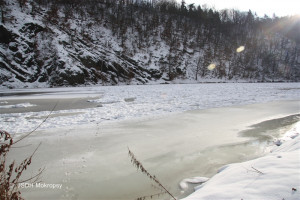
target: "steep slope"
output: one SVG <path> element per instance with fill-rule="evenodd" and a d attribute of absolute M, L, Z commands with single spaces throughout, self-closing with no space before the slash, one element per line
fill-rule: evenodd
<path fill-rule="evenodd" d="M 1 87 L 15 88 L 30 87 L 72 86 L 80 85 L 101 84 L 105 85 L 161 83 L 174 80 L 205 81 L 264 81 L 298 81 L 300 76 L 299 56 L 299 44 L 276 31 L 267 33 L 250 27 L 240 30 L 243 24 L 226 24 L 225 20 L 220 22 L 220 13 L 209 10 L 204 10 L 205 21 L 194 22 L 190 16 L 172 12 L 172 7 L 165 7 L 161 4 L 154 5 L 146 4 L 126 4 L 122 1 L 61 1 L 57 0 L 52 2 L 28 0 L 28 1 L 2 0 L 1 7 L 2 18 L 0 26 L 0 81 Z M 242 53 L 236 53 L 236 48 L 242 45 L 246 47 Z M 195 8 L 190 14 L 197 13 Z"/>
<path fill-rule="evenodd" d="M 42 19 L 43 11 L 38 15 L 33 16 L 24 12 L 17 6 L 16 2 L 10 2 L 7 8 L 11 9 L 11 14 L 6 18 L 14 18 L 6 23 L 0 25 L 1 39 L 0 57 L 1 57 L 0 65 L 1 69 L 0 82 L 2 86 L 11 87 L 32 87 L 51 86 L 74 85 L 95 84 L 100 82 L 104 84 L 131 83 L 129 82 L 144 83 L 151 79 L 151 74 L 155 73 L 140 67 L 137 62 L 120 53 L 115 49 L 106 47 L 101 44 L 94 44 L 87 39 L 75 36 L 71 38 L 68 32 L 52 24 L 45 24 Z"/>

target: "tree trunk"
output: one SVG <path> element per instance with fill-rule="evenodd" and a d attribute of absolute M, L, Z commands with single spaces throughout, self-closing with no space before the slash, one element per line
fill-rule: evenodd
<path fill-rule="evenodd" d="M 198 78 L 198 75 L 200 67 L 200 64 L 201 58 L 199 55 L 199 59 L 197 63 L 195 75 L 195 79 L 197 82 Z"/>
<path fill-rule="evenodd" d="M 1 21 L 4 25 L 5 22 L 4 17 L 4 11 L 2 6 L 0 7 L 1 15 Z"/>

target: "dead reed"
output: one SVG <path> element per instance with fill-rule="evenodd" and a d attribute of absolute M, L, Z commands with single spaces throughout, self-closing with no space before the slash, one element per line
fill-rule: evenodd
<path fill-rule="evenodd" d="M 152 175 L 147 171 L 139 160 L 138 161 L 135 155 L 134 155 L 132 151 L 128 148 L 128 154 L 131 159 L 131 163 L 139 170 L 144 174 L 152 181 L 157 185 L 162 192 L 160 193 L 154 194 L 149 196 L 145 196 L 137 198 L 137 200 L 143 200 L 147 198 L 151 198 L 151 199 L 156 196 L 162 195 L 163 194 L 167 194 L 173 198 L 175 200 L 177 199 L 161 184 L 161 182 L 155 177 L 157 176 Z"/>

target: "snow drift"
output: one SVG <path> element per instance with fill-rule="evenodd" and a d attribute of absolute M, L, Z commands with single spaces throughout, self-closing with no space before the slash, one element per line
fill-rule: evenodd
<path fill-rule="evenodd" d="M 282 145 L 273 147 L 270 153 L 263 157 L 253 160 L 241 163 L 231 164 L 222 168 L 219 173 L 201 186 L 196 188 L 196 192 L 185 198 L 182 200 L 193 200 L 210 199 L 214 200 L 218 199 L 229 200 L 238 199 L 236 200 L 244 199 L 248 199 L 252 200 L 257 199 L 262 199 L 266 200 L 276 199 L 295 200 L 300 199 L 300 176 L 299 172 L 300 164 L 300 139 L 299 135 L 300 131 L 300 122 L 298 122 L 293 129 L 287 132 L 283 138 L 285 141 Z"/>

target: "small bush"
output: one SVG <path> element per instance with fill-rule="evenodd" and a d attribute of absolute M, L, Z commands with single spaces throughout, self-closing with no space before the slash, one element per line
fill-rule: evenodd
<path fill-rule="evenodd" d="M 32 158 L 38 148 L 38 146 L 35 150 L 29 157 L 25 159 L 18 165 L 17 165 L 15 161 L 10 162 L 12 163 L 7 163 L 7 155 L 8 153 L 15 143 L 14 143 L 13 139 L 10 134 L 5 131 L 1 130 L 0 131 L 0 186 L 0 200 L 23 200 L 22 196 L 18 186 L 21 182 L 22 183 L 30 181 L 32 182 L 36 182 L 43 170 L 41 168 L 37 175 L 26 180 L 21 180 L 21 177 L 23 173 L 28 167 L 31 164 Z"/>

